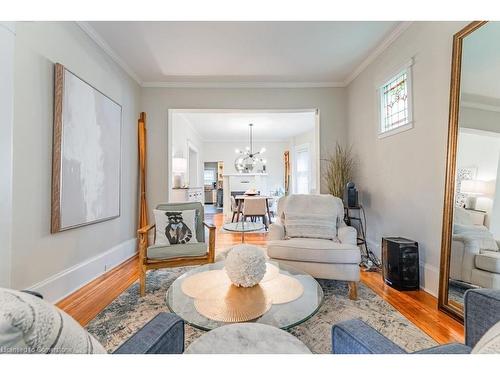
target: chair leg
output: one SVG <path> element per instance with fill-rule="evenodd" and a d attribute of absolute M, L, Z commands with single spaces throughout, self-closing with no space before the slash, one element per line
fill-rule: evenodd
<path fill-rule="evenodd" d="M 235 222 L 234 221 L 236 215 L 236 212 L 233 212 L 231 222 Z"/>
<path fill-rule="evenodd" d="M 357 300 L 358 297 L 357 292 L 357 282 L 351 281 L 349 283 L 348 281 L 349 295 L 349 299 L 353 300 Z"/>

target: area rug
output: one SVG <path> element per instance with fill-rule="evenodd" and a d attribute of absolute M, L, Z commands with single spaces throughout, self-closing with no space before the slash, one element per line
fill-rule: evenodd
<path fill-rule="evenodd" d="M 348 300 L 348 290 L 346 282 L 329 280 L 318 280 L 324 291 L 324 300 L 323 304 L 317 313 L 307 321 L 293 328 L 289 331 L 307 345 L 313 353 L 331 353 L 331 328 L 334 323 L 350 319 L 358 318 L 363 320 L 400 346 L 410 352 L 430 347 L 436 345 L 434 341 L 370 289 L 360 283 L 358 290 L 358 301 Z M 137 282 L 131 286 L 109 305 L 87 325 L 88 331 L 96 337 L 110 353 L 114 351 L 118 346 L 160 312 L 168 312 L 165 300 L 165 295 L 168 288 L 177 277 L 188 271 L 191 267 L 157 270 L 148 272 L 147 281 L 147 293 L 145 297 L 139 297 L 139 286 Z M 185 347 L 206 332 L 185 325 Z"/>

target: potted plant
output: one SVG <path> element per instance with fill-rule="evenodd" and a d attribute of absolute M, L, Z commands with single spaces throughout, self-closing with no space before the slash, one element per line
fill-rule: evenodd
<path fill-rule="evenodd" d="M 338 143 L 336 145 L 335 151 L 329 155 L 326 159 L 322 159 L 325 163 L 324 168 L 323 178 L 326 183 L 329 193 L 343 200 L 344 191 L 347 183 L 352 181 L 354 166 L 355 168 L 355 163 L 351 147 L 344 147 Z"/>

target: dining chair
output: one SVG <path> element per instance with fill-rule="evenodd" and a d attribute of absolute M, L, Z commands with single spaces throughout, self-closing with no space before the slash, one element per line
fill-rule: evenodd
<path fill-rule="evenodd" d="M 257 218 L 261 218 L 267 231 L 268 226 L 268 222 L 267 213 L 268 213 L 267 198 L 255 197 L 248 197 L 244 199 L 243 214 L 243 222 L 249 217 L 254 220 Z"/>
<path fill-rule="evenodd" d="M 231 205 L 232 217 L 231 222 L 234 222 L 235 220 L 235 216 L 237 216 L 235 221 L 239 221 L 238 209 L 238 205 L 234 196 L 232 194 L 230 198 L 231 200 Z"/>

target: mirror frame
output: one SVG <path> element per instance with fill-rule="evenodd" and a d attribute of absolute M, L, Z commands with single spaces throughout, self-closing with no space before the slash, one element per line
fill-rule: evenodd
<path fill-rule="evenodd" d="M 452 64 L 451 69 L 449 118 L 445 183 L 444 198 L 441 251 L 440 270 L 440 277 L 438 300 L 438 308 L 458 320 L 463 322 L 464 318 L 463 308 L 456 304 L 451 303 L 448 299 L 449 277 L 449 273 L 453 224 L 453 215 L 455 190 L 456 168 L 458 132 L 459 125 L 458 122 L 459 118 L 460 96 L 461 68 L 463 39 L 488 22 L 486 21 L 473 21 L 453 36 Z"/>

